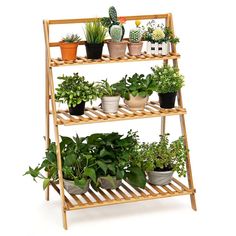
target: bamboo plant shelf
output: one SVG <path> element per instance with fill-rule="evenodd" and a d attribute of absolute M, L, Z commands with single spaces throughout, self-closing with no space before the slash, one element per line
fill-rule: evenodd
<path fill-rule="evenodd" d="M 51 136 L 50 131 L 50 117 L 53 121 L 54 133 L 57 150 L 57 155 L 58 173 L 59 179 L 58 183 L 51 182 L 50 186 L 60 195 L 63 224 L 64 228 L 67 229 L 67 223 L 66 212 L 68 211 L 86 208 L 116 204 L 139 201 L 185 195 L 190 195 L 192 209 L 196 211 L 195 190 L 193 180 L 189 154 L 188 152 L 186 165 L 187 169 L 187 173 L 188 187 L 174 177 L 169 185 L 162 186 L 146 185 L 145 189 L 138 188 L 134 188 L 124 181 L 122 181 L 122 186 L 115 190 L 105 190 L 100 188 L 98 193 L 91 189 L 85 194 L 77 195 L 68 194 L 64 188 L 62 170 L 60 147 L 59 128 L 62 125 L 68 126 L 104 122 L 127 120 L 146 118 L 161 117 L 161 134 L 165 134 L 166 117 L 171 116 L 179 116 L 182 134 L 184 137 L 185 146 L 188 150 L 187 131 L 186 133 L 185 118 L 186 110 L 183 106 L 181 91 L 177 93 L 178 105 L 172 109 L 162 109 L 157 101 L 151 101 L 147 103 L 144 111 L 133 112 L 124 105 L 120 105 L 118 113 L 105 114 L 100 107 L 87 107 L 84 115 L 80 116 L 73 116 L 69 114 L 68 110 L 58 110 L 55 99 L 55 91 L 53 73 L 53 68 L 63 66 L 74 66 L 100 64 L 119 63 L 161 60 L 165 65 L 172 61 L 174 66 L 178 67 L 178 60 L 180 56 L 177 52 L 174 44 L 171 45 L 171 53 L 166 56 L 147 55 L 145 52 L 140 56 L 131 56 L 127 54 L 125 57 L 114 60 L 105 55 L 99 60 L 89 60 L 85 57 L 78 57 L 75 61 L 65 62 L 58 58 L 51 58 L 51 47 L 59 47 L 59 42 L 50 42 L 49 37 L 49 26 L 57 24 L 79 24 L 94 21 L 96 18 L 85 18 L 83 19 L 49 20 L 44 20 L 44 30 L 46 50 L 45 98 L 46 130 L 46 150 L 49 146 L 49 141 Z M 138 16 L 125 16 L 126 20 L 165 19 L 165 25 L 174 31 L 172 13 L 167 14 L 144 15 Z M 46 200 L 49 200 L 49 186 L 46 190 Z M 80 44 L 84 44 L 83 40 Z"/>

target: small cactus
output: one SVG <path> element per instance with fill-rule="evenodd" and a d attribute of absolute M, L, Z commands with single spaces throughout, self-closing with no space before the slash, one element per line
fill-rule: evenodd
<path fill-rule="evenodd" d="M 112 22 L 117 22 L 118 20 L 117 16 L 117 12 L 114 6 L 111 6 L 109 9 L 109 16 Z"/>
<path fill-rule="evenodd" d="M 133 29 L 131 29 L 129 35 L 129 39 L 131 43 L 137 43 L 141 41 L 142 35 L 141 29 L 137 28 Z"/>
<path fill-rule="evenodd" d="M 122 27 L 119 25 L 112 25 L 110 29 L 110 35 L 112 39 L 113 42 L 120 42 L 122 38 L 122 32 L 123 34 Z"/>

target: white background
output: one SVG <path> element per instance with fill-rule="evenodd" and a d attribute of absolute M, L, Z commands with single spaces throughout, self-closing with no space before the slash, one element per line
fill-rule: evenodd
<path fill-rule="evenodd" d="M 154 1 L 119 1 L 109 0 L 69 1 L 53 0 L 49 1 L 10 0 L 1 2 L 0 70 L 1 132 L 1 220 L 0 235 L 108 235 L 142 235 L 147 234 L 164 235 L 197 235 L 204 234 L 235 235 L 235 168 L 235 52 L 235 24 L 236 20 L 233 0 L 215 1 L 158 0 Z M 67 213 L 69 229 L 66 233 L 62 227 L 59 196 L 52 192 L 50 203 L 45 201 L 41 185 L 34 183 L 30 177 L 21 177 L 29 165 L 34 165 L 41 161 L 44 154 L 44 44 L 42 19 L 79 18 L 107 15 L 107 8 L 112 5 L 116 6 L 119 15 L 132 15 L 173 12 L 175 30 L 181 41 L 177 48 L 181 55 L 180 68 L 186 79 L 186 85 L 183 91 L 184 104 L 189 112 L 186 117 L 194 180 L 197 191 L 197 212 L 191 211 L 189 196 L 82 210 Z M 159 135 L 159 119 L 148 119 L 134 121 L 100 124 L 62 129 L 63 134 L 73 135 L 77 132 L 81 135 L 96 132 L 118 131 L 124 133 L 130 128 L 140 131 L 141 140 L 154 140 Z M 155 62 L 137 64 L 96 66 L 74 67 L 63 71 L 59 69 L 56 73 L 71 73 L 78 70 L 89 79 L 94 80 L 108 78 L 112 81 L 120 79 L 125 73 L 148 73 L 149 67 L 155 65 Z M 174 136 L 179 135 L 178 118 L 168 118 L 168 131 Z M 65 34 L 69 31 L 64 28 Z"/>

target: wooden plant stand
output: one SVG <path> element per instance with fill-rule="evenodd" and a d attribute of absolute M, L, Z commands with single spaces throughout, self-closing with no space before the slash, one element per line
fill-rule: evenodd
<path fill-rule="evenodd" d="M 109 190 L 99 189 L 98 193 L 90 189 L 86 194 L 76 195 L 69 194 L 65 191 L 63 181 L 59 134 L 59 126 L 64 125 L 75 125 L 124 120 L 136 119 L 154 117 L 161 117 L 161 134 L 165 133 L 166 116 L 178 115 L 180 119 L 180 124 L 186 147 L 188 150 L 187 132 L 186 134 L 185 117 L 186 111 L 183 107 L 181 92 L 180 90 L 177 96 L 179 105 L 172 109 L 161 109 L 158 102 L 154 101 L 149 102 L 143 111 L 132 112 L 125 106 L 120 106 L 119 110 L 117 114 L 105 114 L 99 107 L 86 108 L 85 114 L 81 116 L 73 116 L 69 114 L 67 110 L 57 110 L 55 98 L 53 74 L 53 68 L 62 66 L 83 65 L 103 64 L 127 62 L 147 61 L 154 60 L 162 60 L 164 64 L 168 64 L 168 60 L 172 60 L 174 66 L 178 67 L 178 59 L 180 55 L 176 53 L 176 48 L 174 44 L 171 45 L 171 53 L 167 56 L 159 56 L 143 54 L 140 56 L 131 56 L 127 55 L 123 58 L 112 60 L 107 55 L 103 55 L 102 59 L 98 60 L 89 60 L 84 57 L 78 57 L 75 62 L 65 62 L 60 59 L 52 59 L 50 53 L 50 48 L 59 46 L 59 42 L 49 42 L 49 26 L 57 24 L 85 23 L 95 20 L 95 18 L 86 18 L 82 19 L 50 20 L 43 20 L 45 38 L 46 52 L 46 88 L 45 106 L 46 120 L 46 150 L 49 146 L 50 132 L 49 125 L 50 117 L 52 117 L 56 144 L 59 182 L 55 183 L 51 182 L 50 186 L 58 192 L 61 198 L 61 203 L 64 229 L 67 229 L 67 225 L 66 212 L 79 209 L 116 204 L 139 201 L 160 198 L 170 197 L 182 195 L 190 195 L 192 209 L 196 211 L 195 191 L 193 181 L 189 153 L 187 157 L 187 170 L 188 186 L 186 186 L 178 180 L 174 178 L 169 185 L 159 187 L 153 185 L 147 184 L 145 190 L 138 188 L 134 188 L 124 181 L 121 187 L 115 190 Z M 132 16 L 126 16 L 126 20 L 137 20 L 164 19 L 166 26 L 171 28 L 174 32 L 172 14 L 167 14 L 150 15 Z M 46 200 L 49 200 L 49 186 L 46 190 Z M 80 44 L 84 44 L 83 40 Z M 51 101 L 51 110 L 50 108 Z"/>

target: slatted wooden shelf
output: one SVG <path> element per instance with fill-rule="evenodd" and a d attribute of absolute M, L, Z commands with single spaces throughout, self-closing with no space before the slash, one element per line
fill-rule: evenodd
<path fill-rule="evenodd" d="M 125 105 L 120 105 L 120 106 L 117 113 L 109 113 L 107 114 L 103 112 L 101 108 L 97 107 L 87 108 L 85 110 L 85 114 L 81 116 L 77 116 L 71 115 L 69 114 L 68 110 L 58 110 L 57 113 L 57 124 L 60 125 L 72 125 L 81 124 L 94 123 L 114 121 L 125 120 L 145 118 L 160 117 L 186 114 L 186 108 L 176 107 L 172 109 L 166 109 L 160 108 L 159 103 L 155 101 L 150 101 L 145 107 L 144 111 L 132 111 Z"/>
<path fill-rule="evenodd" d="M 195 191 L 194 189 L 190 189 L 178 180 L 173 178 L 170 184 L 162 186 L 158 186 L 152 185 L 147 183 L 145 189 L 138 188 L 134 188 L 129 184 L 126 181 L 122 180 L 122 185 L 117 189 L 107 190 L 100 188 L 97 192 L 91 189 L 84 194 L 78 195 L 69 194 L 67 191 L 65 195 L 66 206 L 67 210 L 74 210 L 78 209 L 95 207 L 100 206 L 118 204 L 146 200 L 161 198 L 165 198 L 174 196 L 187 195 L 194 193 Z M 51 183 L 52 187 L 60 194 L 60 190 L 55 183 Z"/>
<path fill-rule="evenodd" d="M 131 56 L 128 54 L 125 55 L 125 57 L 116 59 L 112 59 L 107 55 L 103 55 L 101 59 L 94 60 L 90 59 L 88 59 L 85 57 L 76 57 L 78 58 L 74 61 L 63 61 L 61 58 L 51 59 L 51 67 L 69 66 L 74 65 L 79 65 L 98 64 L 114 63 L 125 62 L 129 62 L 146 61 L 161 60 L 165 60 L 176 59 L 180 57 L 180 55 L 178 54 L 171 53 L 170 55 L 164 56 L 144 53 L 139 56 Z"/>

